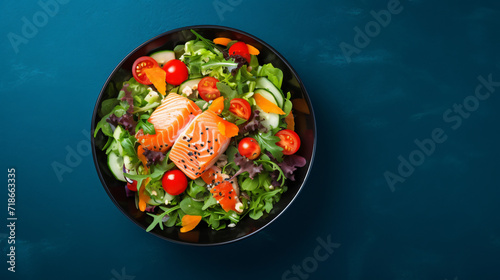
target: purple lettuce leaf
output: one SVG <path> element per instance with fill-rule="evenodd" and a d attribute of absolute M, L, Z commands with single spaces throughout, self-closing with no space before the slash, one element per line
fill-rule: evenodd
<path fill-rule="evenodd" d="M 123 115 L 121 117 L 117 117 L 115 114 L 111 114 L 109 118 L 106 121 L 112 125 L 116 127 L 118 125 L 122 125 L 131 135 L 135 135 L 135 130 L 137 123 L 134 119 L 132 114 L 131 114 L 127 112 Z"/>
<path fill-rule="evenodd" d="M 240 167 L 240 168 L 231 179 L 236 178 L 236 177 L 244 172 L 248 172 L 251 179 L 254 179 L 255 175 L 263 171 L 263 167 L 262 164 L 258 165 L 255 164 L 254 161 L 250 160 L 247 158 L 243 156 L 238 153 L 236 153 L 234 157 L 234 163 Z"/>
<path fill-rule="evenodd" d="M 144 148 L 144 152 L 143 154 L 147 159 L 147 166 L 151 166 L 149 165 L 160 163 L 165 157 L 165 156 L 162 152 L 149 150 L 146 148 Z"/>
<path fill-rule="evenodd" d="M 252 115 L 250 119 L 245 123 L 239 126 L 239 132 L 240 134 L 251 133 L 257 131 L 259 131 L 265 133 L 267 132 L 267 128 L 266 128 L 262 125 L 261 120 L 259 116 L 260 112 L 259 110 L 255 110 Z"/>
<path fill-rule="evenodd" d="M 292 180 L 290 181 L 295 181 L 294 172 L 300 167 L 304 167 L 307 162 L 305 158 L 301 156 L 297 155 L 292 155 L 284 156 L 283 162 L 278 162 L 274 159 L 270 153 L 266 153 L 272 161 L 278 164 L 286 178 Z M 270 173 L 270 175 L 272 180 L 271 184 L 276 187 L 280 186 L 281 184 L 278 180 L 280 172 L 276 170 Z"/>
<path fill-rule="evenodd" d="M 305 166 L 307 162 L 305 158 L 301 156 L 293 154 L 294 155 L 285 156 L 283 162 L 279 163 L 278 164 L 282 170 L 285 176 L 292 181 L 295 181 L 294 174 L 297 168 Z"/>
<path fill-rule="evenodd" d="M 129 108 L 127 110 L 128 113 L 132 114 L 134 110 L 134 106 L 133 101 L 132 92 L 133 91 L 128 89 L 129 85 L 128 83 L 125 83 L 122 89 L 125 93 L 124 97 L 121 98 L 122 102 L 123 100 L 125 101 L 129 104 Z"/>
<path fill-rule="evenodd" d="M 157 206 L 147 205 L 145 211 L 147 212 L 154 213 L 154 211 L 156 207 Z"/>
<path fill-rule="evenodd" d="M 233 59 L 236 64 L 237 62 L 237 67 L 231 70 L 231 74 L 234 76 L 236 75 L 238 70 L 244 65 L 248 65 L 249 64 L 247 60 L 243 57 L 240 55 L 229 55 L 228 52 L 224 51 L 223 53 L 223 57 L 227 60 Z"/>

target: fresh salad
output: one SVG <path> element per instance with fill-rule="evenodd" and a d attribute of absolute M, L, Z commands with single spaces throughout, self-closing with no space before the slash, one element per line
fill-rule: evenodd
<path fill-rule="evenodd" d="M 109 169 L 116 179 L 122 181 L 127 195 L 135 198 L 137 208 L 151 217 L 151 223 L 148 229 L 179 226 L 181 232 L 191 231 L 203 222 L 215 230 L 233 227 L 246 216 L 256 220 L 270 212 L 287 188 L 287 180 L 293 181 L 296 169 L 305 166 L 307 160 L 296 154 L 302 142 L 294 129 L 291 94 L 282 92 L 283 72 L 270 63 L 261 65 L 258 61 L 259 50 L 253 46 L 228 38 L 215 38 L 212 42 L 191 29 L 196 38 L 169 50 L 163 50 L 138 58 L 131 69 L 133 77 L 119 85 L 110 85 L 111 94 L 119 90 L 119 95 L 103 101 L 99 112 L 101 119 L 96 125 L 94 137 L 101 131 L 108 139 L 102 150 L 107 154 Z"/>

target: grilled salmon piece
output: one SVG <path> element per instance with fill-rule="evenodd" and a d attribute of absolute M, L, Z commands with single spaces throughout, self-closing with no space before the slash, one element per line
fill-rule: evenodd
<path fill-rule="evenodd" d="M 179 136 L 189 124 L 197 115 L 201 114 L 202 110 L 192 101 L 175 93 L 169 93 L 166 98 L 162 100 L 162 104 L 155 109 L 148 120 L 155 127 L 156 134 L 152 135 L 144 135 L 143 130 L 139 130 L 136 134 L 136 137 L 143 147 L 149 150 L 160 151 L 164 153 L 170 149 Z"/>
<path fill-rule="evenodd" d="M 218 124 L 225 121 L 211 110 L 206 111 L 195 117 L 186 129 L 181 134 L 173 146 L 169 156 L 178 168 L 186 174 L 189 178 L 194 179 L 200 177 L 203 172 L 213 166 L 223 152 L 224 153 L 228 146 L 231 138 L 224 136 L 218 128 Z"/>

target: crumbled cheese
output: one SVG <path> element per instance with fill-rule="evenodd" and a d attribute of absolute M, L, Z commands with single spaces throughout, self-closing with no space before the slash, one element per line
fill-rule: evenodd
<path fill-rule="evenodd" d="M 168 205 L 169 203 L 168 199 L 165 200 L 165 205 Z"/>
<path fill-rule="evenodd" d="M 150 193 L 154 196 L 158 195 L 156 194 L 158 193 L 154 190 Z"/>
<path fill-rule="evenodd" d="M 227 226 L 230 228 L 234 227 L 237 225 L 235 223 L 231 223 Z"/>
<path fill-rule="evenodd" d="M 190 96 L 193 92 L 191 87 L 187 86 L 186 85 L 182 91 L 182 93 L 186 95 L 186 96 Z"/>

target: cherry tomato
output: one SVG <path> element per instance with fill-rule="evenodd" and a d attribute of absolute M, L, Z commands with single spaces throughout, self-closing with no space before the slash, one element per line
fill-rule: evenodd
<path fill-rule="evenodd" d="M 163 70 L 165 70 L 167 75 L 166 76 L 166 81 L 167 83 L 175 86 L 180 85 L 180 84 L 188 79 L 189 74 L 187 66 L 181 61 L 176 59 L 174 59 L 169 61 L 163 66 Z"/>
<path fill-rule="evenodd" d="M 172 171 L 168 171 L 163 175 L 162 182 L 162 186 L 165 191 L 171 195 L 178 195 L 182 193 L 183 193 L 186 188 L 188 183 L 187 179 L 185 175 L 182 171 L 178 170 L 170 170 Z"/>
<path fill-rule="evenodd" d="M 220 91 L 218 90 L 216 85 L 219 80 L 213 77 L 205 77 L 200 80 L 200 81 L 198 85 L 198 91 L 201 98 L 206 101 L 214 100 L 220 96 Z"/>
<path fill-rule="evenodd" d="M 238 151 L 241 155 L 246 157 L 249 159 L 253 160 L 260 156 L 260 152 L 261 154 L 261 149 L 259 145 L 255 139 L 250 137 L 247 137 L 242 139 L 239 143 L 238 147 Z"/>
<path fill-rule="evenodd" d="M 248 63 L 250 63 L 251 57 L 250 52 L 249 54 L 248 46 L 243 42 L 236 42 L 230 47 L 228 52 L 230 56 L 231 55 L 239 55 L 246 59 Z"/>
<path fill-rule="evenodd" d="M 127 182 L 127 188 L 131 191 L 137 191 L 137 181 L 135 180 L 131 180 L 127 178 L 128 179 Z M 132 183 L 130 182 L 129 181 L 129 180 L 133 182 Z"/>
<path fill-rule="evenodd" d="M 283 154 L 286 155 L 290 155 L 296 153 L 299 148 L 301 143 L 300 140 L 299 136 L 293 131 L 288 129 L 284 129 L 275 134 L 280 138 L 280 141 L 276 143 L 276 145 L 283 148 Z"/>
<path fill-rule="evenodd" d="M 249 102 L 244 99 L 240 98 L 235 98 L 230 101 L 230 106 L 229 111 L 238 117 L 247 120 L 250 118 L 251 114 L 251 107 L 249 103 Z"/>
<path fill-rule="evenodd" d="M 159 67 L 157 62 L 152 58 L 148 56 L 142 56 L 144 57 L 139 57 L 134 63 L 132 68 L 132 72 L 133 76 L 136 80 L 137 81 L 142 84 L 148 85 L 152 84 L 152 83 L 146 75 L 143 70 L 147 68 L 150 68 Z"/>

